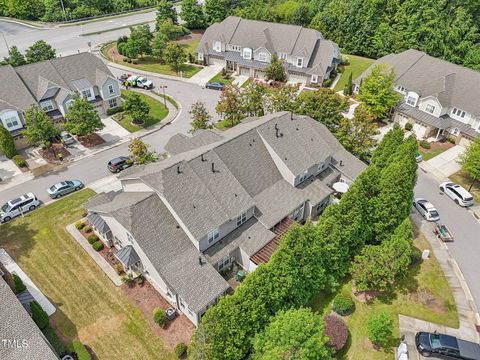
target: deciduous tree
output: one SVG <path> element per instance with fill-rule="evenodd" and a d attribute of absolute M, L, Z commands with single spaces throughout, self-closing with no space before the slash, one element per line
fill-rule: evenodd
<path fill-rule="evenodd" d="M 73 134 L 80 136 L 87 136 L 92 134 L 96 131 L 103 129 L 105 125 L 102 122 L 98 114 L 90 103 L 89 103 L 87 98 L 83 97 L 81 98 L 77 95 L 75 95 L 71 104 L 65 117 L 66 118 L 65 129 Z"/>
<path fill-rule="evenodd" d="M 125 48 L 126 55 L 130 58 L 136 58 L 139 56 L 150 53 L 150 41 L 153 35 L 151 34 L 150 29 L 148 24 L 146 24 L 130 28 L 130 36 L 127 41 Z"/>
<path fill-rule="evenodd" d="M 174 24 L 171 19 L 166 19 L 166 20 L 159 24 L 157 35 L 160 33 L 167 39 L 170 40 L 176 40 L 182 36 L 188 33 L 188 30 L 182 26 Z"/>
<path fill-rule="evenodd" d="M 211 120 L 211 116 L 208 111 L 204 103 L 200 101 L 195 102 L 197 103 L 192 104 L 191 108 L 189 112 L 192 120 L 191 124 L 191 128 L 190 132 L 194 132 L 200 129 L 206 129 L 211 127 L 210 120 Z"/>
<path fill-rule="evenodd" d="M 158 3 L 157 7 L 156 20 L 156 30 L 158 31 L 160 27 L 160 23 L 161 24 L 167 20 L 171 20 L 173 24 L 178 24 L 178 18 L 176 10 L 174 6 L 174 2 L 170 0 L 159 0 Z"/>
<path fill-rule="evenodd" d="M 152 42 L 151 47 L 152 51 L 152 55 L 158 58 L 159 59 L 163 59 L 163 53 L 167 45 L 168 41 L 168 39 L 166 35 L 161 32 L 157 32 Z"/>
<path fill-rule="evenodd" d="M 265 106 L 264 101 L 267 91 L 264 85 L 259 83 L 253 82 L 249 82 L 242 92 L 244 100 L 244 113 L 248 116 L 263 116 L 265 112 Z"/>
<path fill-rule="evenodd" d="M 139 164 L 140 165 L 155 161 L 159 158 L 152 152 L 148 150 L 149 146 L 139 138 L 134 137 L 131 141 L 128 147 L 131 157 L 135 164 Z"/>
<path fill-rule="evenodd" d="M 168 43 L 163 53 L 163 58 L 166 64 L 168 64 L 175 72 L 179 73 L 182 68 L 183 64 L 186 62 L 187 58 L 185 51 L 181 45 L 177 43 Z"/>
<path fill-rule="evenodd" d="M 377 313 L 373 314 L 368 321 L 367 327 L 368 329 L 368 336 L 371 342 L 382 347 L 386 347 L 391 339 L 393 334 L 393 320 L 390 313 L 386 311 L 384 311 Z"/>
<path fill-rule="evenodd" d="M 298 85 L 284 84 L 280 86 L 270 90 L 267 95 L 266 102 L 266 109 L 270 112 L 288 111 L 295 112 L 297 108 L 297 104 L 296 99 L 298 95 Z"/>
<path fill-rule="evenodd" d="M 36 42 L 26 50 L 25 55 L 26 61 L 29 63 L 34 63 L 55 58 L 56 56 L 56 51 L 52 48 L 53 47 L 42 40 Z"/>
<path fill-rule="evenodd" d="M 205 15 L 208 23 L 211 24 L 223 21 L 227 16 L 229 11 L 229 7 L 230 1 L 228 0 L 205 0 Z"/>
<path fill-rule="evenodd" d="M 9 56 L 4 58 L 4 63 L 10 65 L 14 67 L 24 65 L 27 63 L 24 56 L 18 49 L 16 46 L 11 46 L 9 50 Z"/>
<path fill-rule="evenodd" d="M 404 136 L 404 132 L 398 124 L 395 124 L 392 130 L 388 131 L 378 146 L 373 153 L 371 160 L 378 168 L 384 168 L 389 162 L 389 160 L 393 154 L 394 155 L 399 146 L 402 144 Z"/>
<path fill-rule="evenodd" d="M 33 105 L 25 112 L 24 116 L 26 127 L 23 134 L 29 144 L 40 146 L 46 149 L 50 148 L 54 139 L 58 134 L 58 130 L 54 126 L 53 122 L 43 109 L 34 105 Z"/>
<path fill-rule="evenodd" d="M 232 127 L 239 123 L 241 119 L 245 118 L 244 109 L 244 100 L 243 95 L 238 85 L 230 84 L 224 87 L 220 96 L 220 99 L 216 106 L 216 110 L 218 114 L 222 116 L 225 120 L 230 121 Z"/>
<path fill-rule="evenodd" d="M 204 14 L 202 5 L 201 5 L 195 0 L 181 0 L 181 12 L 180 16 L 185 23 L 188 28 L 192 30 L 193 29 L 204 28 L 206 24 L 205 14 Z"/>
<path fill-rule="evenodd" d="M 460 161 L 463 170 L 473 179 L 470 185 L 469 190 L 470 191 L 475 182 L 480 178 L 480 138 L 478 135 L 474 141 L 470 143 Z"/>
<path fill-rule="evenodd" d="M 150 107 L 146 101 L 142 99 L 142 97 L 137 93 L 133 91 L 127 95 L 124 103 L 124 107 L 125 113 L 131 117 L 133 123 L 140 124 L 144 123 L 150 111 Z"/>
<path fill-rule="evenodd" d="M 284 68 L 283 65 L 283 61 L 281 61 L 275 53 L 272 56 L 270 64 L 266 67 L 265 73 L 266 77 L 271 80 L 285 82 L 287 77 L 286 78 L 286 73 Z"/>

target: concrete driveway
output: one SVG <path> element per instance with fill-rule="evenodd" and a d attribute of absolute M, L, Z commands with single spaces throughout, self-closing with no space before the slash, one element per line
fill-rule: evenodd
<path fill-rule="evenodd" d="M 196 84 L 200 86 L 205 86 L 207 82 L 211 79 L 221 71 L 222 71 L 223 66 L 219 64 L 213 64 L 203 68 L 203 69 L 189 79 L 189 83 Z"/>
<path fill-rule="evenodd" d="M 439 174 L 441 176 L 445 178 L 448 177 L 462 169 L 458 161 L 465 150 L 464 146 L 457 145 L 440 154 L 427 161 L 428 165 L 434 168 Z"/>

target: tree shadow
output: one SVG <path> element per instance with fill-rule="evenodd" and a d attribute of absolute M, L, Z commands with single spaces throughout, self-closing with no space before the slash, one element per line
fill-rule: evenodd
<path fill-rule="evenodd" d="M 18 263 L 21 258 L 25 256 L 28 257 L 28 254 L 35 244 L 34 236 L 37 234 L 37 230 L 32 228 L 27 221 L 22 221 L 22 218 L 17 218 L 0 226 L 0 248 L 2 248 Z M 25 217 L 30 216 L 27 213 Z"/>
<path fill-rule="evenodd" d="M 348 360 L 348 352 L 352 344 L 352 335 L 349 328 L 347 327 L 348 334 L 347 341 L 345 345 L 340 351 L 335 354 L 335 359 L 340 360 Z"/>

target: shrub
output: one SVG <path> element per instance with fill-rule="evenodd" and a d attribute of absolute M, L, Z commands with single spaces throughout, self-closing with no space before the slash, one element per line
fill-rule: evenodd
<path fill-rule="evenodd" d="M 77 355 L 77 359 L 80 360 L 90 360 L 92 359 L 90 354 L 84 345 L 78 340 L 74 340 L 71 345 L 72 351 Z"/>
<path fill-rule="evenodd" d="M 164 327 L 166 323 L 166 315 L 165 310 L 159 307 L 158 307 L 154 309 L 153 314 L 153 318 L 154 322 L 158 324 L 159 326 Z"/>
<path fill-rule="evenodd" d="M 368 331 L 368 335 L 371 342 L 375 344 L 383 347 L 387 345 L 392 336 L 393 332 L 393 321 L 390 313 L 384 311 L 372 315 L 369 320 L 367 325 Z"/>
<path fill-rule="evenodd" d="M 332 84 L 333 80 L 330 78 L 328 78 L 324 80 L 322 84 L 323 87 L 330 87 Z"/>
<path fill-rule="evenodd" d="M 4 126 L 0 124 L 0 150 L 4 153 L 6 157 L 10 159 L 14 157 L 17 153 L 14 140 L 11 134 Z"/>
<path fill-rule="evenodd" d="M 83 229 L 86 225 L 83 221 L 78 221 L 75 223 L 75 227 L 79 230 Z"/>
<path fill-rule="evenodd" d="M 195 59 L 193 55 L 191 54 L 193 53 L 188 53 L 188 62 L 190 63 L 194 63 L 195 61 Z"/>
<path fill-rule="evenodd" d="M 412 246 L 412 251 L 410 257 L 411 260 L 410 263 L 412 265 L 419 263 L 422 261 L 422 251 L 416 247 L 414 246 Z"/>
<path fill-rule="evenodd" d="M 18 294 L 26 290 L 26 287 L 21 278 L 16 274 L 12 274 L 13 282 L 14 286 L 14 290 L 13 290 L 15 294 Z"/>
<path fill-rule="evenodd" d="M 99 240 L 98 236 L 94 234 L 90 235 L 89 235 L 87 239 L 90 244 L 92 245 Z"/>
<path fill-rule="evenodd" d="M 116 107 L 107 109 L 106 114 L 110 116 L 123 111 L 123 106 L 118 106 Z"/>
<path fill-rule="evenodd" d="M 42 330 L 42 332 L 48 341 L 52 346 L 57 354 L 61 356 L 65 355 L 66 353 L 66 349 L 63 343 L 59 338 L 53 329 L 49 326 L 46 327 L 46 328 Z"/>
<path fill-rule="evenodd" d="M 127 274 L 127 275 L 122 277 L 121 279 L 123 283 L 128 285 L 132 283 L 133 282 L 133 278 L 132 274 Z"/>
<path fill-rule="evenodd" d="M 117 40 L 117 45 L 124 43 L 127 43 L 128 39 L 128 38 L 125 34 L 124 36 L 120 36 Z"/>
<path fill-rule="evenodd" d="M 127 57 L 127 58 L 124 59 L 125 62 L 130 63 L 133 61 L 131 59 Z"/>
<path fill-rule="evenodd" d="M 123 268 L 122 264 L 118 263 L 116 263 L 115 266 L 115 270 L 118 275 L 119 275 L 123 272 Z"/>
<path fill-rule="evenodd" d="M 125 55 L 126 43 L 117 43 L 117 49 L 119 54 L 124 55 Z"/>
<path fill-rule="evenodd" d="M 181 342 L 176 345 L 174 350 L 175 354 L 179 359 L 183 357 L 186 354 L 187 350 L 187 345 L 182 342 Z"/>
<path fill-rule="evenodd" d="M 325 324 L 325 335 L 329 338 L 328 345 L 335 349 L 336 352 L 340 351 L 346 344 L 348 337 L 348 329 L 345 323 L 342 319 L 337 316 L 333 315 L 329 315 L 324 318 Z"/>
<path fill-rule="evenodd" d="M 48 315 L 39 304 L 38 302 L 34 300 L 29 305 L 32 318 L 37 325 L 40 329 L 45 329 L 48 325 L 49 327 L 49 319 Z"/>
<path fill-rule="evenodd" d="M 453 144 L 455 144 L 456 141 L 455 140 L 453 137 L 449 137 L 448 136 L 447 141 Z"/>
<path fill-rule="evenodd" d="M 420 146 L 425 149 L 430 149 L 431 147 L 430 143 L 428 141 L 424 140 L 423 140 L 421 141 L 420 142 Z"/>
<path fill-rule="evenodd" d="M 17 166 L 20 167 L 25 167 L 27 165 L 25 159 L 20 155 L 14 155 L 12 159 Z"/>
<path fill-rule="evenodd" d="M 351 296 L 343 294 L 337 294 L 334 299 L 333 304 L 333 310 L 338 314 L 344 316 L 348 315 L 352 312 L 353 312 L 355 304 L 351 297 Z"/>
<path fill-rule="evenodd" d="M 84 226 L 83 229 L 84 232 L 89 233 L 93 231 L 91 230 L 93 230 L 91 226 Z"/>
<path fill-rule="evenodd" d="M 138 65 L 139 62 L 138 59 L 132 59 L 132 64 L 137 65 Z"/>
<path fill-rule="evenodd" d="M 408 122 L 405 124 L 405 130 L 410 131 L 413 129 L 413 124 Z"/>
<path fill-rule="evenodd" d="M 97 241 L 92 244 L 93 249 L 98 252 L 99 251 L 103 250 L 104 246 L 103 242 L 99 241 Z"/>

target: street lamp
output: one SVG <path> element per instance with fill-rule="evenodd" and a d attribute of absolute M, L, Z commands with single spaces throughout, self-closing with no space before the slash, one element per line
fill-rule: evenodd
<path fill-rule="evenodd" d="M 165 108 L 167 108 L 166 101 L 165 88 L 167 88 L 169 87 L 165 85 L 161 85 L 160 88 L 163 89 L 164 104 Z"/>

